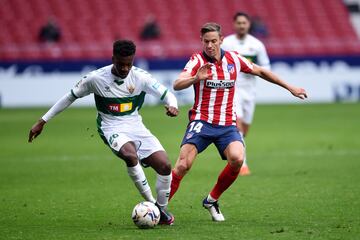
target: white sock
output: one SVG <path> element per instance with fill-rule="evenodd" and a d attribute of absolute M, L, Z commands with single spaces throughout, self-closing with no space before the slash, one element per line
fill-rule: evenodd
<path fill-rule="evenodd" d="M 157 174 L 156 188 L 157 194 L 157 201 L 158 205 L 162 208 L 167 206 L 170 193 L 170 189 L 172 177 L 172 176 L 171 172 L 169 175 L 161 175 Z"/>
<path fill-rule="evenodd" d="M 246 148 L 244 148 L 244 156 L 243 165 L 241 166 L 247 166 L 247 161 L 246 152 Z"/>
<path fill-rule="evenodd" d="M 214 199 L 210 194 L 208 194 L 207 201 L 213 203 L 211 202 L 216 202 L 217 200 L 218 199 Z"/>
<path fill-rule="evenodd" d="M 243 133 L 239 131 L 239 132 L 242 137 L 242 138 L 244 145 L 244 156 L 243 165 L 241 166 L 247 166 L 246 153 L 246 146 L 245 139 Z"/>
<path fill-rule="evenodd" d="M 149 185 L 144 172 L 142 168 L 139 163 L 136 166 L 127 168 L 128 174 L 131 178 L 135 184 L 135 185 L 140 193 L 146 201 L 149 201 L 155 203 L 155 200 L 153 196 Z"/>

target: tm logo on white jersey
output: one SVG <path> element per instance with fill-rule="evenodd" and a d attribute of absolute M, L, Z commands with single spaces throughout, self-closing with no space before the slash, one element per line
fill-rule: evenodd
<path fill-rule="evenodd" d="M 233 80 L 207 80 L 206 83 L 206 87 L 220 89 L 230 88 L 234 87 L 235 83 L 235 81 Z"/>

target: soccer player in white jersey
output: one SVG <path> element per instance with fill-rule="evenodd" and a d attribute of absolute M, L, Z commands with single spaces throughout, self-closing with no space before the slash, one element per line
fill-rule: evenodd
<path fill-rule="evenodd" d="M 62 97 L 31 129 L 29 135 L 29 142 L 33 141 L 42 131 L 45 124 L 56 115 L 67 108 L 77 99 L 93 93 L 98 113 L 97 122 L 98 132 L 100 136 L 113 152 L 117 156 L 125 161 L 128 174 L 145 200 L 156 203 L 161 212 L 160 223 L 170 225 L 174 222 L 174 216 L 166 210 L 170 191 L 171 177 L 171 165 L 164 149 L 158 140 L 144 125 L 138 112 L 144 101 L 145 94 L 149 93 L 164 101 L 167 115 L 173 117 L 178 115 L 177 101 L 174 95 L 147 72 L 133 65 L 136 50 L 136 46 L 132 41 L 124 40 L 119 40 L 113 43 L 113 51 L 112 64 L 91 72 L 80 80 L 71 91 Z M 157 199 L 155 200 L 141 165 L 152 167 L 157 173 L 156 187 Z"/>
<path fill-rule="evenodd" d="M 224 38 L 221 48 L 227 51 L 236 51 L 253 63 L 258 65 L 266 69 L 270 70 L 270 61 L 264 45 L 260 40 L 248 33 L 251 25 L 250 18 L 247 13 L 239 12 L 233 16 L 233 21 L 235 33 Z M 244 137 L 246 136 L 248 132 L 253 119 L 255 109 L 256 87 L 256 76 L 242 73 L 236 83 L 235 105 L 237 116 L 237 127 Z M 245 154 L 244 162 L 239 175 L 245 176 L 251 174 L 246 160 L 246 156 Z"/>
<path fill-rule="evenodd" d="M 234 182 L 237 178 L 243 163 L 244 153 L 244 148 L 242 136 L 236 127 L 236 116 L 233 105 L 235 90 L 235 84 L 239 77 L 240 72 L 255 75 L 284 88 L 296 97 L 304 100 L 307 96 L 305 90 L 301 88 L 293 86 L 285 82 L 268 70 L 250 62 L 236 52 L 232 51 L 225 51 L 220 48 L 223 39 L 220 25 L 213 23 L 205 23 L 200 31 L 202 47 L 202 51 L 197 53 L 193 54 L 173 86 L 175 90 L 181 90 L 190 87 L 194 88 L 195 95 L 194 104 L 189 113 L 189 123 L 181 144 L 180 153 L 172 173 L 173 175 L 171 187 L 170 198 L 172 198 L 178 189 L 183 178 L 189 171 L 198 154 L 205 150 L 211 144 L 215 145 L 222 159 L 227 161 L 226 166 L 221 172 L 215 185 L 203 201 L 203 205 L 209 212 L 214 221 L 224 221 L 225 219 L 220 210 L 218 202 L 220 197 Z"/>

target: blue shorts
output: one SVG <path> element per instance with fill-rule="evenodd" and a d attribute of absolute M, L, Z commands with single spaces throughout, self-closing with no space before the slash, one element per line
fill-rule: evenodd
<path fill-rule="evenodd" d="M 206 149 L 210 144 L 214 143 L 220 154 L 223 160 L 227 160 L 225 154 L 224 156 L 224 151 L 228 145 L 232 142 L 236 141 L 240 141 L 244 145 L 243 139 L 236 126 L 230 125 L 232 126 L 225 126 L 215 125 L 199 120 L 194 120 L 189 123 L 184 137 L 182 141 L 181 146 L 185 144 L 193 144 L 197 149 L 198 153 L 200 153 Z"/>

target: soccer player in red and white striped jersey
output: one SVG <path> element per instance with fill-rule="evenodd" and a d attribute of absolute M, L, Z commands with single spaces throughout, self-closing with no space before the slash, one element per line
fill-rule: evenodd
<path fill-rule="evenodd" d="M 193 54 L 191 58 L 178 78 L 174 83 L 174 90 L 181 90 L 193 86 L 195 93 L 195 102 L 192 108 L 189 112 L 189 123 L 181 145 L 180 155 L 172 172 L 172 178 L 170 198 L 175 194 L 183 177 L 190 169 L 197 155 L 207 148 L 210 144 L 214 143 L 218 150 L 223 160 L 227 160 L 227 164 L 220 174 L 216 184 L 208 195 L 203 201 L 203 205 L 210 213 L 214 221 L 225 221 L 224 217 L 219 209 L 218 200 L 223 192 L 235 181 L 243 164 L 244 152 L 244 145 L 242 137 L 236 127 L 236 114 L 233 104 L 235 92 L 235 84 L 241 72 L 258 76 L 268 81 L 278 85 L 286 89 L 298 98 L 303 99 L 307 97 L 306 93 L 304 89 L 292 86 L 283 81 L 273 73 L 250 62 L 236 52 L 230 51 L 225 51 L 220 48 L 223 38 L 220 25 L 213 23 L 206 23 L 201 29 L 201 40 L 203 47 L 203 51 L 199 53 Z"/>
<path fill-rule="evenodd" d="M 212 124 L 224 126 L 232 125 L 236 125 L 236 116 L 233 110 L 233 102 L 235 91 L 234 84 L 240 72 L 251 73 L 253 66 L 246 59 L 235 52 L 226 52 L 220 49 L 220 56 L 222 60 L 220 62 L 216 62 L 206 54 L 200 53 L 194 54 L 186 66 L 185 65 L 184 73 L 190 73 L 192 76 L 196 74 L 199 67 L 207 63 L 212 63 L 210 66 L 211 76 L 205 81 L 199 81 L 194 84 L 195 94 L 195 102 L 193 107 L 189 113 L 190 121 L 197 120 L 205 121 Z"/>

